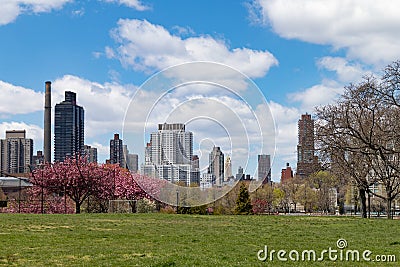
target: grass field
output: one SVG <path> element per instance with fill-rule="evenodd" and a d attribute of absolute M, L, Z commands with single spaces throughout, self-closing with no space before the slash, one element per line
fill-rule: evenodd
<path fill-rule="evenodd" d="M 400 232 L 399 221 L 395 220 L 390 221 L 382 219 L 364 220 L 358 218 L 340 217 L 276 216 L 205 216 L 162 214 L 102 214 L 56 215 L 0 214 L 0 266 L 214 266 L 386 266 L 398 266 L 400 259 Z M 307 249 L 316 251 L 318 258 L 321 251 L 330 247 L 337 250 L 336 241 L 340 238 L 345 238 L 348 244 L 347 249 L 363 251 L 368 249 L 373 253 L 369 258 L 374 259 L 375 255 L 396 255 L 396 263 L 330 261 L 327 254 L 322 262 L 306 261 L 295 262 L 290 260 L 287 254 L 288 262 L 282 262 L 276 259 L 262 262 L 257 259 L 257 252 L 267 245 L 269 250 L 296 250 L 301 252 Z"/>

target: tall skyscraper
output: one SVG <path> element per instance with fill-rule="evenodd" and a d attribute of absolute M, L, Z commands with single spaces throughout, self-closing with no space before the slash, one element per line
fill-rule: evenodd
<path fill-rule="evenodd" d="M 183 182 L 187 185 L 194 183 L 199 184 L 199 174 L 192 168 L 193 148 L 193 133 L 185 130 L 185 125 L 181 123 L 175 123 L 169 124 L 165 123 L 158 125 L 158 131 L 150 134 L 150 143 L 147 143 L 145 150 L 145 163 L 141 168 L 142 174 L 151 176 L 154 175 L 172 182 Z"/>
<path fill-rule="evenodd" d="M 128 153 L 126 158 L 127 166 L 128 170 L 134 173 L 137 173 L 138 171 L 138 155 L 136 154 L 130 154 Z"/>
<path fill-rule="evenodd" d="M 314 140 L 314 120 L 312 119 L 310 114 L 303 114 L 298 122 L 298 135 L 297 158 L 297 174 L 303 178 L 307 177 L 314 172 L 317 171 L 318 165 L 318 158 L 314 155 L 315 151 Z"/>
<path fill-rule="evenodd" d="M 151 154 L 151 143 L 146 143 L 145 152 L 145 165 L 150 165 L 152 164 L 151 159 L 152 159 Z"/>
<path fill-rule="evenodd" d="M 132 154 L 130 153 L 127 145 L 123 145 L 123 167 L 128 169 L 130 171 L 136 173 L 138 170 L 138 155 L 136 154 Z"/>
<path fill-rule="evenodd" d="M 271 164 L 270 155 L 260 154 L 262 155 L 258 155 L 258 179 L 259 181 L 263 181 L 264 185 L 266 183 L 269 183 L 271 180 Z"/>
<path fill-rule="evenodd" d="M 2 174 L 0 175 L 5 175 L 2 173 L 26 173 L 30 172 L 30 165 L 32 164 L 33 150 L 33 139 L 26 139 L 26 134 L 25 130 L 14 130 L 12 131 L 6 131 L 6 139 L 0 141 L 0 167 Z"/>
<path fill-rule="evenodd" d="M 243 168 L 240 166 L 238 168 L 238 173 L 236 175 L 236 180 L 244 180 L 245 176 Z"/>
<path fill-rule="evenodd" d="M 168 164 L 191 164 L 193 153 L 193 133 L 185 131 L 185 125 L 180 123 L 176 123 L 170 124 L 165 123 L 158 125 L 158 132 L 154 132 L 150 134 L 151 152 L 151 162 L 154 164 L 159 164 L 163 165 Z"/>
<path fill-rule="evenodd" d="M 88 162 L 93 162 L 97 163 L 97 148 L 89 146 L 90 145 L 84 145 L 84 155 L 88 157 L 87 158 Z"/>
<path fill-rule="evenodd" d="M 192 160 L 192 168 L 195 169 L 199 169 L 200 167 L 200 160 L 198 156 L 199 155 L 193 155 Z"/>
<path fill-rule="evenodd" d="M 220 148 L 221 147 L 218 147 L 214 146 L 209 156 L 209 166 L 208 173 L 214 174 L 215 178 L 215 183 L 217 186 L 221 186 L 223 182 L 224 176 L 224 155 Z"/>
<path fill-rule="evenodd" d="M 54 161 L 63 161 L 67 157 L 71 157 L 84 152 L 84 108 L 76 104 L 76 93 L 67 91 L 65 93 L 65 100 L 55 105 L 55 122 L 54 129 L 55 133 L 54 150 Z"/>
<path fill-rule="evenodd" d="M 200 160 L 198 156 L 199 155 L 193 155 L 191 163 L 191 182 L 193 183 L 197 183 L 199 186 L 201 182 L 200 171 Z"/>
<path fill-rule="evenodd" d="M 225 162 L 224 179 L 224 181 L 227 181 L 231 179 L 232 177 L 233 179 L 232 170 L 232 165 L 230 156 L 228 155 Z"/>
<path fill-rule="evenodd" d="M 115 133 L 117 134 L 114 134 L 114 138 L 110 140 L 110 163 L 113 164 L 119 164 L 120 166 L 125 168 L 126 166 L 126 164 L 123 151 L 123 140 L 119 138 L 119 134 Z"/>

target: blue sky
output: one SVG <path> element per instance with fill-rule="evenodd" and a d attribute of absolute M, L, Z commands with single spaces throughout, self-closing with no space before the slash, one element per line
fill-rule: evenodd
<path fill-rule="evenodd" d="M 385 65 L 400 58 L 400 22 L 398 1 L 385 0 L 381 1 L 341 0 L 333 1 L 303 0 L 183 1 L 95 0 L 87 1 L 65 0 L 3 0 L 0 15 L 0 137 L 4 137 L 5 130 L 26 129 L 28 137 L 34 138 L 35 150 L 42 150 L 44 82 L 50 79 L 53 83 L 53 106 L 62 100 L 64 90 L 71 90 L 77 92 L 78 103 L 85 108 L 86 116 L 85 143 L 99 148 L 99 157 L 102 162 L 108 157 L 108 143 L 115 132 L 123 132 L 125 115 L 132 97 L 137 108 L 132 116 L 139 116 L 143 103 L 152 104 L 155 96 L 150 87 L 138 95 L 140 85 L 163 69 L 179 64 L 195 61 L 208 61 L 224 64 L 235 69 L 249 77 L 259 87 L 276 124 L 267 126 L 274 129 L 276 148 L 273 169 L 273 180 L 278 181 L 281 169 L 287 162 L 296 167 L 297 121 L 302 113 L 313 113 L 313 107 L 333 101 L 347 83 L 358 81 L 364 74 L 379 73 Z M 204 124 L 199 123 L 190 130 L 202 137 L 196 140 L 195 149 L 199 149 L 198 153 L 206 153 L 212 144 L 225 146 L 218 131 L 204 133 Z M 247 119 L 246 114 L 237 112 L 243 103 L 236 102 L 224 95 L 214 93 L 226 105 L 231 105 L 231 110 Z M 131 152 L 138 154 L 143 162 L 143 141 L 149 140 L 127 141 Z M 234 174 L 238 165 L 244 165 L 243 159 L 236 155 L 240 152 L 225 148 L 232 156 Z M 183 100 L 181 91 L 168 96 L 173 104 Z M 171 112 L 177 105 L 159 106 L 158 113 Z M 198 108 L 219 111 L 219 107 L 202 103 Z M 187 117 L 196 116 L 196 109 L 186 113 Z M 213 97 L 197 88 L 193 92 Z M 259 114 L 256 106 L 251 106 L 255 114 Z M 275 153 L 269 148 L 262 153 Z"/>

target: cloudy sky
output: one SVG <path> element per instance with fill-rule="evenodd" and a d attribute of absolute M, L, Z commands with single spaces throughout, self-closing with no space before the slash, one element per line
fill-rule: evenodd
<path fill-rule="evenodd" d="M 36 151 L 42 149 L 43 129 L 44 81 L 51 80 L 53 89 L 53 106 L 62 100 L 65 90 L 77 92 L 78 103 L 85 108 L 85 143 L 98 148 L 100 162 L 108 158 L 108 145 L 113 133 L 125 134 L 130 151 L 139 155 L 143 161 L 143 142 L 148 141 L 141 128 L 142 141 L 128 135 L 134 130 L 126 126 L 138 121 L 145 122 L 147 132 L 153 131 L 157 122 L 182 120 L 195 135 L 195 149 L 198 154 L 205 153 L 213 145 L 220 146 L 231 155 L 235 173 L 238 165 L 246 165 L 243 154 L 256 155 L 260 149 L 247 144 L 259 142 L 257 134 L 267 139 L 263 153 L 273 153 L 272 141 L 276 146 L 272 180 L 278 181 L 281 169 L 288 161 L 294 168 L 296 164 L 297 121 L 302 113 L 312 113 L 315 106 L 328 103 L 341 93 L 345 85 L 357 81 L 365 74 L 380 72 L 384 66 L 400 58 L 400 15 L 400 2 L 395 0 L 341 0 L 333 1 L 311 0 L 175 1 L 127 0 L 2 0 L 0 14 L 0 137 L 4 138 L 5 130 L 26 129 L 28 137 L 34 139 Z M 215 72 L 212 67 L 194 68 L 189 65 L 173 75 L 174 81 L 203 81 L 195 86 L 191 84 L 183 87 L 158 89 L 155 83 L 140 87 L 150 80 L 164 81 L 168 75 L 160 75 L 165 68 L 194 61 L 214 62 L 226 66 L 227 71 Z M 254 100 L 263 98 L 263 106 Z M 260 95 L 253 87 L 259 87 Z M 272 113 L 273 121 L 266 113 Z"/>

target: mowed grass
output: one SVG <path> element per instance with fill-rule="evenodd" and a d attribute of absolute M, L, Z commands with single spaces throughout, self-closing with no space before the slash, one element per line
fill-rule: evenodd
<path fill-rule="evenodd" d="M 206 216 L 163 214 L 96 214 L 62 215 L 0 214 L 0 266 L 291 266 L 398 266 L 400 259 L 400 236 L 399 221 L 395 220 L 374 219 L 368 220 L 346 217 L 277 216 Z M 336 242 L 340 237 L 347 240 L 349 249 L 363 251 L 367 249 L 373 252 L 372 258 L 377 254 L 390 255 L 395 254 L 397 262 L 393 263 L 329 261 L 327 255 L 322 262 L 305 261 L 295 262 L 281 262 L 277 260 L 261 262 L 257 258 L 257 252 L 267 245 L 269 250 L 295 250 L 302 251 L 310 248 L 318 253 L 325 249 L 337 249 Z"/>

